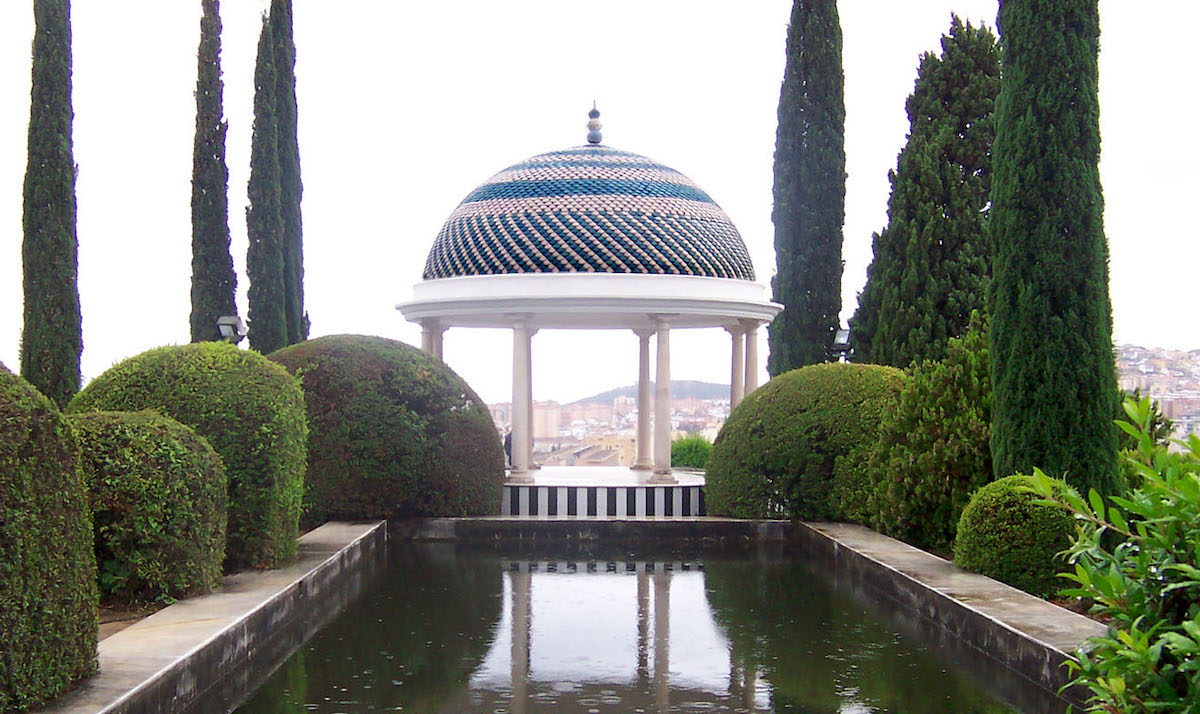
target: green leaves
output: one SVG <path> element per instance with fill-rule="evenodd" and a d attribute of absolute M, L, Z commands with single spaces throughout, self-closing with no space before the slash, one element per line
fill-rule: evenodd
<path fill-rule="evenodd" d="M 1031 488 L 1043 501 L 1067 510 L 1076 517 L 1077 534 L 1068 552 L 1075 572 L 1063 576 L 1079 586 L 1062 592 L 1090 603 L 1093 613 L 1111 622 L 1109 635 L 1089 642 L 1090 652 L 1080 654 L 1072 669 L 1077 681 L 1092 692 L 1090 712 L 1193 711 L 1200 694 L 1200 544 L 1200 440 L 1176 441 L 1179 451 L 1173 452 L 1155 437 L 1156 423 L 1149 399 L 1128 399 L 1122 407 L 1130 422 L 1117 422 L 1137 446 L 1126 453 L 1127 461 L 1139 477 L 1140 485 L 1124 494 L 1104 499 L 1093 489 L 1085 500 L 1068 487 L 1055 494 L 1052 479 L 1039 472 L 1034 475 Z"/>

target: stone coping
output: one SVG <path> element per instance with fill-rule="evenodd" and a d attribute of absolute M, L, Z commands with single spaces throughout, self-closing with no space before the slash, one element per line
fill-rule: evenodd
<path fill-rule="evenodd" d="M 300 537 L 297 562 L 279 570 L 236 573 L 223 579 L 220 591 L 176 603 L 99 642 L 100 672 L 39 711 L 57 714 L 75 714 L 184 711 L 221 680 L 247 668 L 248 658 L 270 648 L 273 636 L 300 617 L 315 620 L 315 609 L 338 611 L 345 585 L 369 557 L 384 553 L 387 531 L 384 523 L 328 523 Z"/>

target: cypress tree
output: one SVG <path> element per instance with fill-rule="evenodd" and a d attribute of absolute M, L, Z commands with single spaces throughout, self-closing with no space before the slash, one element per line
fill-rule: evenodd
<path fill-rule="evenodd" d="M 23 329 L 21 341 L 21 375 L 61 407 L 78 391 L 81 383 L 82 324 L 77 279 L 78 256 L 76 226 L 75 168 L 72 145 L 72 73 L 70 0 L 34 0 L 35 32 L 32 50 L 32 84 L 27 167 L 23 193 Z"/>
<path fill-rule="evenodd" d="M 990 267 L 987 225 L 994 130 L 992 115 L 1000 80 L 1000 56 L 995 36 L 985 27 L 975 28 L 953 16 L 949 34 L 942 37 L 940 56 L 928 52 L 921 56 L 915 88 L 905 104 L 910 123 L 909 139 L 899 155 L 897 170 L 888 173 L 892 189 L 888 207 L 888 225 L 873 237 L 874 258 L 851 325 L 855 361 L 906 367 L 915 361 L 943 359 L 948 339 L 965 335 L 972 311 L 985 310 Z"/>
<path fill-rule="evenodd" d="M 276 75 L 270 19 L 264 15 L 259 41 L 255 75 L 254 120 L 252 132 L 250 177 L 248 187 L 247 225 L 249 242 L 247 262 L 250 330 L 250 345 L 264 355 L 287 345 L 287 332 L 281 209 L 280 204 L 280 172 L 277 148 L 277 120 L 275 114 Z"/>
<path fill-rule="evenodd" d="M 302 188 L 297 128 L 297 106 L 295 86 L 295 47 L 293 37 L 292 0 L 272 0 L 270 14 L 276 71 L 276 96 L 277 138 L 280 173 L 281 212 L 283 224 L 283 243 L 285 303 L 288 337 L 288 345 L 304 341 L 308 334 L 308 323 L 303 301 L 303 248 L 301 206 Z"/>
<path fill-rule="evenodd" d="M 769 328 L 768 370 L 773 376 L 805 365 L 826 361 L 839 323 L 845 188 L 844 111 L 841 29 L 835 0 L 794 0 L 788 32 L 785 68 L 778 111 L 773 210 L 777 272 L 772 281 L 774 299 L 785 307 Z"/>
<path fill-rule="evenodd" d="M 196 92 L 196 124 L 194 146 L 192 190 L 192 269 L 190 326 L 192 342 L 221 340 L 216 320 L 222 316 L 236 315 L 235 293 L 237 280 L 230 251 L 230 233 L 228 223 L 228 173 L 225 157 L 227 123 L 223 119 L 223 87 L 220 62 L 222 24 L 219 13 L 219 0 L 202 0 L 201 34 L 198 52 L 198 68 Z"/>
<path fill-rule="evenodd" d="M 1108 488 L 1116 475 L 1116 431 L 1112 422 L 1117 392 L 1112 343 L 1106 241 L 1102 224 L 1102 198 L 1098 167 L 1100 149 L 1098 79 L 1099 22 L 1097 0 L 1002 0 L 999 15 L 1004 71 L 996 109 L 991 227 L 995 249 L 990 293 L 993 409 L 992 451 L 997 477 L 1040 467 L 1080 487 Z"/>

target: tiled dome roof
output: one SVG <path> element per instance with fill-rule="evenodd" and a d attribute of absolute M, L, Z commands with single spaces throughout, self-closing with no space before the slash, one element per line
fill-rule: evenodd
<path fill-rule="evenodd" d="M 580 272 L 670 274 L 754 280 L 753 267 L 739 233 L 721 208 L 685 175 L 642 156 L 594 144 L 538 155 L 501 171 L 470 193 L 446 221 L 427 258 L 423 279 L 514 273 Z"/>

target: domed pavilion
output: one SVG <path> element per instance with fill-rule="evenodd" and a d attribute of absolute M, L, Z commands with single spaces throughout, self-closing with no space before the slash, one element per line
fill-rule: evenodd
<path fill-rule="evenodd" d="M 676 484 L 671 468 L 670 330 L 721 327 L 731 334 L 731 404 L 757 386 L 757 331 L 783 308 L 770 300 L 767 288 L 756 281 L 752 262 L 736 227 L 711 197 L 684 175 L 647 157 L 603 145 L 598 111 L 591 110 L 587 145 L 540 154 L 504 169 L 470 192 L 445 222 L 428 255 L 421 282 L 413 287 L 413 300 L 397 306 L 405 318 L 422 326 L 422 348 L 441 358 L 444 332 L 451 327 L 509 328 L 513 331 L 513 415 L 510 484 L 533 484 L 531 337 L 540 329 L 630 329 L 640 339 L 636 470 L 644 484 Z M 654 404 L 651 408 L 650 338 L 657 341 Z M 649 415 L 654 412 L 653 437 Z"/>

